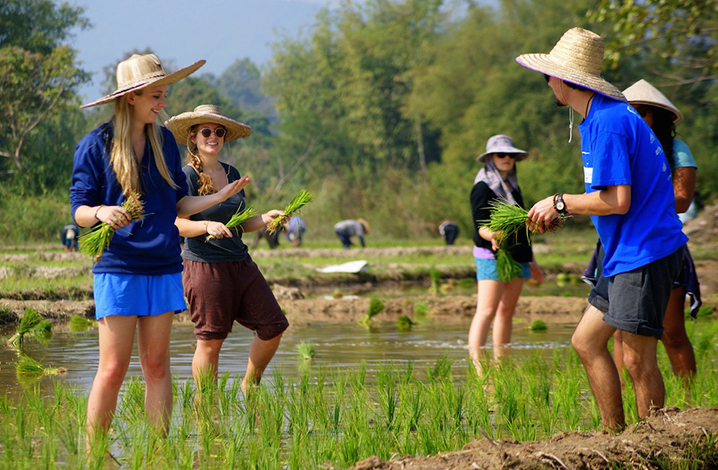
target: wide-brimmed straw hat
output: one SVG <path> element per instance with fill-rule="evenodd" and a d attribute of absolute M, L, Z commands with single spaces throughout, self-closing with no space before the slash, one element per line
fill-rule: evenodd
<path fill-rule="evenodd" d="M 521 55 L 515 59 L 521 65 L 528 68 L 592 90 L 602 95 L 625 102 L 625 97 L 616 87 L 605 80 L 600 75 L 604 57 L 604 43 L 600 36 L 590 31 L 575 27 L 567 30 L 548 55 L 535 53 Z"/>
<path fill-rule="evenodd" d="M 485 152 L 478 156 L 476 160 L 485 163 L 489 156 L 495 154 L 517 154 L 516 159 L 517 162 L 523 160 L 528 157 L 528 152 L 514 147 L 512 138 L 505 135 L 494 135 L 488 139 Z"/>
<path fill-rule="evenodd" d="M 151 85 L 168 85 L 177 82 L 193 73 L 205 64 L 206 60 L 201 60 L 170 74 L 166 74 L 158 57 L 154 54 L 139 55 L 135 54 L 129 58 L 119 63 L 116 70 L 117 90 L 104 97 L 90 103 L 82 105 L 81 108 L 96 106 L 108 103 L 131 91 L 136 91 Z"/>
<path fill-rule="evenodd" d="M 359 218 L 355 220 L 357 222 L 362 225 L 362 226 L 364 230 L 364 234 L 369 234 L 370 230 L 370 227 L 367 221 L 363 219 Z"/>
<path fill-rule="evenodd" d="M 661 92 L 644 79 L 641 79 L 622 92 L 631 105 L 646 105 L 664 109 L 673 114 L 673 122 L 678 123 L 683 120 L 683 116 L 676 106 L 671 103 Z"/>
<path fill-rule="evenodd" d="M 236 139 L 246 137 L 251 134 L 251 127 L 222 115 L 220 108 L 215 105 L 206 104 L 197 106 L 192 112 L 186 112 L 173 117 L 164 124 L 173 134 L 177 142 L 186 146 L 190 133 L 192 127 L 199 124 L 212 123 L 220 125 L 224 127 L 226 131 L 224 138 L 224 142 L 226 143 Z"/>

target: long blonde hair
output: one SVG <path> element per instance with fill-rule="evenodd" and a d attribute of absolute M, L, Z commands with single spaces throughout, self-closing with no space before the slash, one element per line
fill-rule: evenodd
<path fill-rule="evenodd" d="M 114 132 L 110 152 L 110 161 L 116 176 L 117 180 L 126 196 L 135 191 L 144 195 L 140 181 L 140 164 L 133 151 L 131 140 L 131 106 L 123 96 L 115 100 L 115 111 L 113 119 Z M 145 125 L 146 134 L 149 139 L 154 156 L 155 163 L 163 179 L 174 189 L 178 187 L 175 183 L 168 169 L 162 148 L 163 140 L 160 126 L 155 123 Z M 142 95 L 142 89 L 132 92 L 138 95 Z"/>
<path fill-rule="evenodd" d="M 203 172 L 203 163 L 196 144 L 191 139 L 197 135 L 198 124 L 191 128 L 187 138 L 186 146 L 187 146 L 187 163 L 194 168 L 199 175 L 199 186 L 197 194 L 201 196 L 216 193 L 217 191 L 212 182 L 210 176 Z"/>

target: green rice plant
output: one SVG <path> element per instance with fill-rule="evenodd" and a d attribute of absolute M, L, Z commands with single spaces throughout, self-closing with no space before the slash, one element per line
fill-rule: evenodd
<path fill-rule="evenodd" d="M 366 314 L 360 318 L 359 323 L 365 327 L 369 327 L 372 322 L 372 318 L 384 310 L 385 306 L 383 302 L 379 299 L 375 297 L 371 297 L 369 305 Z"/>
<path fill-rule="evenodd" d="M 225 225 L 228 229 L 237 231 L 242 229 L 242 224 L 252 217 L 256 216 L 257 214 L 256 210 L 251 206 L 247 206 L 242 210 L 238 210 Z M 209 235 L 206 238 L 206 242 L 216 237 Z"/>
<path fill-rule="evenodd" d="M 519 277 L 522 273 L 522 269 L 521 264 L 517 262 L 506 248 L 501 247 L 496 253 L 496 266 L 499 280 L 505 282 L 509 282 Z"/>
<path fill-rule="evenodd" d="M 63 367 L 55 368 L 45 367 L 39 362 L 24 354 L 20 354 L 16 367 L 16 373 L 21 376 L 27 376 L 60 375 L 67 373 L 67 369 Z"/>
<path fill-rule="evenodd" d="M 528 328 L 531 331 L 537 332 L 540 331 L 542 332 L 547 330 L 548 328 L 547 323 L 542 320 L 538 319 L 534 319 L 531 323 Z"/>
<path fill-rule="evenodd" d="M 433 294 L 439 294 L 439 287 L 441 276 L 441 271 L 436 268 L 432 266 L 429 273 L 431 282 L 430 286 L 428 291 Z"/>
<path fill-rule="evenodd" d="M 8 341 L 9 346 L 18 350 L 22 349 L 26 337 L 32 337 L 42 342 L 48 341 L 52 333 L 52 327 L 50 322 L 43 319 L 36 310 L 26 308 L 22 318 L 19 324 L 16 332 Z"/>
<path fill-rule="evenodd" d="M 410 331 L 413 325 L 417 324 L 416 323 L 412 321 L 409 317 L 405 315 L 402 315 L 398 318 L 397 323 L 397 327 L 399 331 Z"/>
<path fill-rule="evenodd" d="M 310 361 L 314 359 L 315 353 L 315 348 L 314 344 L 310 341 L 301 341 L 297 346 L 296 350 L 300 357 L 306 361 Z"/>
<path fill-rule="evenodd" d="M 270 235 L 276 233 L 282 226 L 284 221 L 296 214 L 299 214 L 301 210 L 305 205 L 313 200 L 313 196 L 306 190 L 302 189 L 290 202 L 284 209 L 284 216 L 275 219 L 267 225 L 267 231 Z"/>
<path fill-rule="evenodd" d="M 84 331 L 88 329 L 93 328 L 97 325 L 97 321 L 84 317 L 76 315 L 73 315 L 70 320 L 70 328 L 72 332 Z"/>
<path fill-rule="evenodd" d="M 414 314 L 416 319 L 422 321 L 428 318 L 430 314 L 429 306 L 424 302 L 417 302 L 414 306 Z"/>
<path fill-rule="evenodd" d="M 79 248 L 80 252 L 88 256 L 92 257 L 95 263 L 99 261 L 105 248 L 109 246 L 115 231 L 113 227 L 105 222 L 101 222 L 97 227 L 92 230 L 81 235 L 79 241 Z M 131 192 L 121 206 L 129 212 L 132 221 L 140 220 L 144 215 L 144 206 L 139 193 L 135 192 Z"/>

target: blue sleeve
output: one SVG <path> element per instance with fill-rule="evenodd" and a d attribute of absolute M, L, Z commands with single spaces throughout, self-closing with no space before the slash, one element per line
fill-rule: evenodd
<path fill-rule="evenodd" d="M 692 155 L 688 146 L 682 141 L 678 140 L 674 140 L 673 143 L 674 169 L 688 167 L 697 168 L 697 165 Z"/>
<path fill-rule="evenodd" d="M 109 167 L 109 159 L 105 165 L 103 156 L 104 147 L 100 138 L 98 138 L 97 131 L 93 131 L 82 139 L 78 144 L 75 151 L 70 191 L 71 215 L 74 220 L 76 209 L 82 205 L 95 206 L 103 204 L 101 190 L 103 183 L 103 174 L 105 166 Z"/>
<path fill-rule="evenodd" d="M 628 141 L 626 137 L 616 132 L 597 132 L 591 150 L 594 158 L 593 163 L 593 172 L 591 186 L 592 189 L 601 189 L 608 186 L 627 185 L 631 185 L 631 167 L 629 158 Z"/>

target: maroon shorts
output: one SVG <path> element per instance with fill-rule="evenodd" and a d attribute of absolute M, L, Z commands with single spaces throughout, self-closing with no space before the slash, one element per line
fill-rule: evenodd
<path fill-rule="evenodd" d="M 191 318 L 195 325 L 194 332 L 197 338 L 205 340 L 225 339 L 231 331 L 235 320 L 245 327 L 256 332 L 258 337 L 263 340 L 270 340 L 285 331 L 289 324 L 265 279 L 256 265 L 249 256 L 243 262 L 208 263 L 184 260 L 183 285 Z"/>

